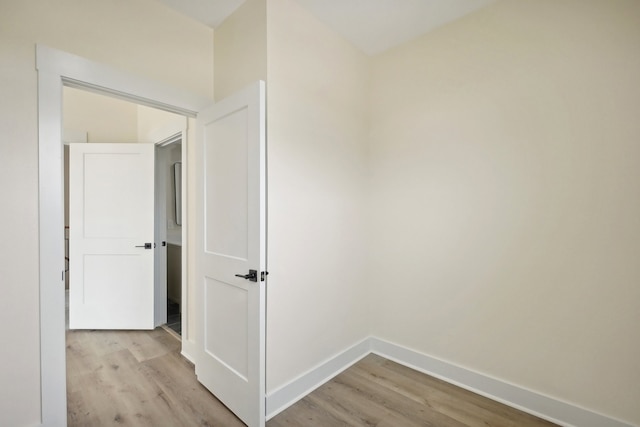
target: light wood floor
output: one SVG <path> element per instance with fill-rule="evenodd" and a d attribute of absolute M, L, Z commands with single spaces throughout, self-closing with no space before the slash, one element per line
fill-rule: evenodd
<path fill-rule="evenodd" d="M 550 423 L 393 362 L 376 355 L 371 354 L 271 420 L 268 427 L 295 426 L 365 426 L 388 427 L 407 426 L 470 427 L 505 426 L 522 427 L 555 426 Z"/>
<path fill-rule="evenodd" d="M 180 341 L 163 329 L 158 328 L 152 331 L 67 331 L 67 388 L 68 426 L 107 426 L 111 425 L 167 427 L 172 426 L 245 426 L 196 380 L 193 365 L 180 355 Z"/>
<path fill-rule="evenodd" d="M 68 426 L 106 426 L 110 425 L 166 427 L 173 426 L 240 426 L 244 425 L 196 380 L 193 366 L 179 354 L 180 342 L 162 328 L 150 332 L 132 331 L 67 331 Z M 426 426 L 452 427 L 473 426 L 509 426 L 520 427 L 551 426 L 551 424 L 374 355 L 370 355 L 268 422 L 266 427 L 297 426 L 375 426 L 379 427 Z"/>

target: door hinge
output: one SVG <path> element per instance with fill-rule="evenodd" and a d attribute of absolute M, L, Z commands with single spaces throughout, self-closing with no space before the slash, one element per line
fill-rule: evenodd
<path fill-rule="evenodd" d="M 265 281 L 266 277 L 269 273 L 268 272 L 262 271 L 261 274 L 261 279 L 259 280 L 264 281 Z"/>

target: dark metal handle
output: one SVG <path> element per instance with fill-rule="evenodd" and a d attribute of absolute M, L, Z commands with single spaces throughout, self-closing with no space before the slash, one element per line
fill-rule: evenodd
<path fill-rule="evenodd" d="M 249 280 L 253 282 L 257 282 L 257 271 L 255 270 L 249 270 L 249 274 L 244 275 L 240 274 L 237 274 L 234 276 L 239 277 Z"/>
<path fill-rule="evenodd" d="M 143 245 L 136 246 L 134 247 L 140 248 L 151 249 L 153 248 L 152 243 L 146 243 Z"/>

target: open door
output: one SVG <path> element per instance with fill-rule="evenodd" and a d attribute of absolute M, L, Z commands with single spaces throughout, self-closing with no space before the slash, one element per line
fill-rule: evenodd
<path fill-rule="evenodd" d="M 69 251 L 70 255 L 69 324 L 70 329 L 154 329 L 154 144 L 80 144 L 70 144 L 69 167 L 70 178 L 69 197 Z"/>
<path fill-rule="evenodd" d="M 265 93 L 264 82 L 259 82 L 199 113 L 197 120 L 197 222 L 198 238 L 196 298 L 197 342 L 200 347 L 196 365 L 196 373 L 200 382 L 250 427 L 265 426 L 265 342 L 266 220 L 265 181 L 266 180 Z"/>

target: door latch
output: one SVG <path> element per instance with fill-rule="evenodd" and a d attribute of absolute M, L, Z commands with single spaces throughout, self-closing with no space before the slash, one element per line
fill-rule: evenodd
<path fill-rule="evenodd" d="M 152 243 L 146 243 L 143 245 L 134 246 L 137 247 L 147 249 L 151 249 L 153 248 Z"/>
<path fill-rule="evenodd" d="M 253 282 L 257 282 L 257 271 L 255 270 L 249 270 L 249 274 L 244 275 L 240 274 L 235 274 L 236 277 L 240 277 L 251 281 Z"/>

